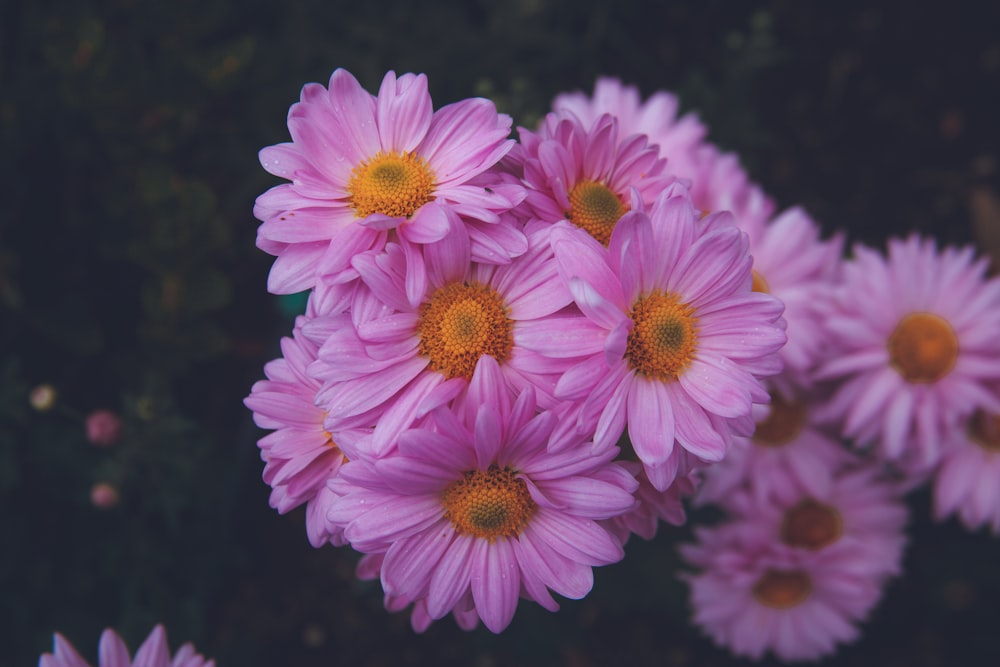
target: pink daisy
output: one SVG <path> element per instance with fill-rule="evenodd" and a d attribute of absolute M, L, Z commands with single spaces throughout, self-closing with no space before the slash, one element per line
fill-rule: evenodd
<path fill-rule="evenodd" d="M 376 97 L 365 91 L 351 74 L 340 68 L 332 74 L 328 89 L 316 83 L 304 86 L 300 101 L 289 108 L 288 125 L 293 142 L 266 147 L 259 156 L 266 171 L 292 181 L 272 188 L 258 198 L 253 212 L 260 221 L 257 246 L 276 257 L 267 286 L 274 293 L 293 293 L 313 287 L 320 279 L 339 282 L 350 276 L 350 259 L 356 253 L 383 246 L 389 230 L 404 248 L 439 240 L 450 232 L 467 234 L 478 261 L 505 261 L 525 250 L 524 239 L 499 218 L 522 200 L 523 188 L 509 179 L 489 177 L 488 172 L 512 147 L 510 117 L 498 114 L 492 102 L 484 99 L 467 99 L 433 111 L 425 75 L 386 73 Z"/>
<path fill-rule="evenodd" d="M 565 453 L 552 454 L 547 445 L 556 420 L 550 412 L 537 413 L 533 392 L 529 387 L 513 403 L 492 358 L 484 356 L 479 364 L 494 367 L 483 374 L 498 380 L 474 383 L 464 407 L 456 412 L 442 407 L 431 414 L 433 428 L 411 429 L 400 436 L 397 450 L 385 458 L 351 460 L 332 484 L 340 497 L 329 512 L 331 520 L 345 526 L 345 535 L 354 548 L 364 553 L 386 553 L 379 572 L 386 595 L 408 602 L 422 601 L 432 620 L 471 603 L 482 621 L 492 632 L 500 632 L 512 621 L 519 595 L 532 599 L 551 611 L 559 607 L 548 590 L 573 599 L 584 597 L 593 585 L 592 567 L 617 562 L 623 555 L 621 544 L 598 523 L 632 509 L 635 477 L 613 461 L 617 448 L 594 448 L 583 442 Z"/>
<path fill-rule="evenodd" d="M 255 423 L 261 428 L 274 431 L 257 441 L 264 463 L 263 480 L 272 487 L 269 504 L 283 514 L 303 504 L 312 505 L 329 478 L 335 477 L 346 458 L 331 434 L 324 427 L 325 411 L 314 404 L 321 383 L 308 375 L 307 368 L 316 360 L 318 346 L 302 334 L 302 327 L 309 320 L 299 317 L 292 338 L 283 338 L 281 342 L 282 356 L 266 364 L 264 369 L 267 379 L 256 382 L 244 403 L 254 414 Z M 307 510 L 307 529 L 313 546 L 319 546 L 328 539 L 337 544 L 343 543 L 339 536 L 327 534 L 324 523 L 316 523 L 313 511 Z M 344 437 L 357 437 L 359 434 L 344 433 Z"/>
<path fill-rule="evenodd" d="M 585 318 L 573 324 L 575 350 L 581 359 L 562 376 L 555 390 L 558 397 L 580 402 L 580 429 L 595 429 L 595 442 L 602 447 L 616 442 L 626 425 L 633 449 L 655 488 L 665 490 L 676 476 L 680 460 L 673 443 L 704 461 L 721 461 L 733 434 L 749 435 L 753 427 L 751 405 L 769 400 L 758 378 L 781 370 L 776 354 L 785 341 L 781 302 L 769 295 L 753 292 L 746 236 L 732 225 L 699 225 L 687 194 L 674 188 L 656 201 L 649 215 L 633 211 L 617 224 L 608 249 L 559 225 L 553 230 L 552 240 L 560 270 Z M 551 346 L 567 347 L 565 323 L 531 340 L 537 352 L 546 354 Z"/>
<path fill-rule="evenodd" d="M 632 197 L 637 196 L 643 203 L 650 203 L 673 179 L 664 175 L 665 161 L 658 158 L 657 147 L 648 145 L 646 136 L 636 134 L 625 137 L 619 132 L 618 121 L 610 115 L 602 115 L 595 122 L 585 124 L 570 114 L 549 113 L 537 134 L 520 128 L 524 181 L 528 188 L 526 203 L 536 221 L 545 224 L 567 219 L 606 246 L 617 221 L 632 207 Z"/>
<path fill-rule="evenodd" d="M 162 625 L 157 625 L 136 652 L 134 662 L 122 638 L 113 630 L 109 628 L 102 633 L 99 644 L 98 667 L 180 667 L 214 667 L 214 660 L 208 660 L 196 653 L 194 647 L 189 643 L 184 644 L 171 658 L 167 643 L 165 630 Z M 55 633 L 53 653 L 44 653 L 39 660 L 39 667 L 89 667 L 89 663 L 85 661 L 62 635 Z"/>
<path fill-rule="evenodd" d="M 753 290 L 771 293 L 785 304 L 784 317 L 787 323 L 788 342 L 779 353 L 784 366 L 783 373 L 771 382 L 780 381 L 785 391 L 791 391 L 790 385 L 801 388 L 813 385 L 810 373 L 828 348 L 828 331 L 824 319 L 829 310 L 829 303 L 839 275 L 844 236 L 840 233 L 828 241 L 820 240 L 820 227 L 801 208 L 795 207 L 785 211 L 768 223 L 753 218 L 737 219 L 737 225 L 748 234 L 753 262 Z"/>
<path fill-rule="evenodd" d="M 887 257 L 861 245 L 855 247 L 853 260 L 845 264 L 842 281 L 835 292 L 833 305 L 825 321 L 831 335 L 830 358 L 818 371 L 819 378 L 842 380 L 838 389 L 823 411 L 824 418 L 842 423 L 843 433 L 861 446 L 874 444 L 881 456 L 912 470 L 929 469 L 940 459 L 940 444 L 959 420 L 969 416 L 977 406 L 995 412 L 1000 411 L 1000 399 L 987 388 L 1000 378 L 1000 279 L 985 279 L 986 260 L 975 260 L 973 248 L 939 250 L 934 241 L 913 235 L 906 240 L 889 240 Z"/>
<path fill-rule="evenodd" d="M 941 520 L 955 513 L 964 525 L 971 531 L 988 524 L 994 535 L 1000 535 L 1000 413 L 977 411 L 967 422 L 966 428 L 957 430 L 946 447 L 941 463 L 934 475 L 934 506 L 936 519 Z"/>
<path fill-rule="evenodd" d="M 857 458 L 818 424 L 813 401 L 804 392 L 789 399 L 772 390 L 770 405 L 754 405 L 756 427 L 752 438 L 736 437 L 725 459 L 703 470 L 703 479 L 696 496 L 697 504 L 713 503 L 726 506 L 733 493 L 747 488 L 759 501 L 771 499 L 781 502 L 789 502 L 804 493 L 822 496 L 828 493 L 835 474 L 843 468 L 857 463 Z"/>
<path fill-rule="evenodd" d="M 813 552 L 770 545 L 739 521 L 715 528 L 696 531 L 698 544 L 681 546 L 681 554 L 701 572 L 682 576 L 690 586 L 693 621 L 717 644 L 735 655 L 759 660 L 768 651 L 784 661 L 815 660 L 834 652 L 837 644 L 853 642 L 860 636 L 856 623 L 863 621 L 881 598 L 883 582 L 871 576 L 867 555 L 845 544 Z"/>
<path fill-rule="evenodd" d="M 377 452 L 386 452 L 399 432 L 408 427 L 417 415 L 428 410 L 428 402 L 446 402 L 462 391 L 483 355 L 497 359 L 504 379 L 513 392 L 533 386 L 546 408 L 556 401 L 551 396 L 557 376 L 568 364 L 557 355 L 542 356 L 524 348 L 520 342 L 541 322 L 570 303 L 572 297 L 560 281 L 550 247 L 536 235 L 529 251 L 504 266 L 471 262 L 468 239 L 463 235 L 453 235 L 423 248 L 428 280 L 416 304 L 411 304 L 406 290 L 407 256 L 400 246 L 388 244 L 385 253 L 360 255 L 354 263 L 368 289 L 358 291 L 350 314 L 340 315 L 325 323 L 320 317 L 315 326 L 324 326 L 329 333 L 310 372 L 325 383 L 317 399 L 328 412 L 326 426 L 333 431 L 360 426 L 376 427 L 371 443 Z"/>

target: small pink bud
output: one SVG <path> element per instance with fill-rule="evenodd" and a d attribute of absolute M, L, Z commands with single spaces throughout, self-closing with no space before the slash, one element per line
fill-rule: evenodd
<path fill-rule="evenodd" d="M 95 446 L 108 447 L 116 443 L 120 439 L 122 426 L 120 418 L 114 412 L 104 409 L 93 411 L 87 416 L 85 425 L 87 440 Z"/>
<path fill-rule="evenodd" d="M 118 504 L 119 498 L 119 494 L 116 488 L 111 484 L 104 482 L 93 484 L 90 495 L 91 501 L 94 506 L 99 509 L 106 510 L 114 508 Z"/>
<path fill-rule="evenodd" d="M 34 409 L 43 412 L 50 410 L 54 406 L 57 396 L 55 388 L 51 385 L 46 383 L 37 386 L 29 393 L 29 402 Z"/>

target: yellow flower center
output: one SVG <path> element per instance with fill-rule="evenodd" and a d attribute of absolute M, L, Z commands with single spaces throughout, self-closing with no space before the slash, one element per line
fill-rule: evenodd
<path fill-rule="evenodd" d="M 756 444 L 766 446 L 781 446 L 793 441 L 799 434 L 805 425 L 807 412 L 804 404 L 800 402 L 788 402 L 780 394 L 772 393 L 771 398 L 769 415 L 763 420 L 757 423 L 753 438 Z"/>
<path fill-rule="evenodd" d="M 410 217 L 423 205 L 433 200 L 434 177 L 425 161 L 412 153 L 380 152 L 370 159 L 356 166 L 353 170 L 347 187 L 350 203 L 359 219 L 377 213 L 393 217 Z"/>
<path fill-rule="evenodd" d="M 763 276 L 754 269 L 752 272 L 752 291 L 762 293 L 770 293 L 769 286 L 767 282 Z"/>
<path fill-rule="evenodd" d="M 1000 453 L 1000 414 L 990 414 L 981 410 L 977 410 L 973 415 L 970 420 L 968 428 L 969 435 L 971 440 L 980 446 L 989 451 Z"/>
<path fill-rule="evenodd" d="M 899 323 L 889 338 L 887 344 L 891 365 L 910 383 L 931 383 L 937 381 L 953 369 L 958 356 L 959 348 L 957 336 L 948 321 L 937 315 L 925 312 L 917 312 L 906 315 Z"/>
<path fill-rule="evenodd" d="M 811 579 L 807 573 L 801 570 L 781 570 L 769 569 L 754 585 L 752 592 L 757 601 L 766 606 L 776 609 L 785 609 L 797 606 L 806 600 L 812 592 L 812 586 Z"/>
<path fill-rule="evenodd" d="M 501 468 L 494 464 L 485 471 L 479 470 L 466 471 L 461 479 L 451 484 L 443 493 L 442 502 L 446 518 L 451 521 L 458 533 L 486 539 L 492 541 L 499 537 L 515 537 L 520 534 L 537 508 L 523 480 L 516 477 L 516 473 L 508 467 Z"/>
<path fill-rule="evenodd" d="M 583 180 L 574 185 L 569 194 L 570 210 L 565 212 L 566 218 L 586 231 L 603 245 L 607 246 L 616 223 L 629 209 L 614 192 L 604 184 L 588 180 Z"/>
<path fill-rule="evenodd" d="M 786 512 L 781 528 L 781 539 L 786 544 L 811 550 L 818 550 L 838 540 L 843 531 L 841 514 L 833 507 L 807 498 Z"/>
<path fill-rule="evenodd" d="M 673 381 L 683 372 L 694 358 L 697 348 L 697 320 L 692 306 L 682 303 L 675 294 L 665 294 L 655 291 L 637 299 L 633 304 L 630 315 L 634 325 L 628 336 L 625 356 L 631 367 L 647 377 L 665 382 Z"/>
<path fill-rule="evenodd" d="M 421 308 L 418 326 L 419 352 L 430 359 L 429 367 L 450 378 L 463 377 L 470 380 L 480 356 L 491 355 L 501 364 L 508 359 L 513 345 L 512 321 L 508 318 L 505 304 L 501 295 L 489 286 L 464 282 L 450 284 L 438 289 Z"/>

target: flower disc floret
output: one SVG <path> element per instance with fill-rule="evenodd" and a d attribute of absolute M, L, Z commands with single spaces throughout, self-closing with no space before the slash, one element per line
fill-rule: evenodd
<path fill-rule="evenodd" d="M 421 307 L 419 325 L 419 352 L 429 358 L 429 366 L 449 378 L 462 377 L 470 380 L 478 360 L 488 354 L 501 363 L 507 360 L 513 347 L 512 323 L 502 296 L 490 286 L 477 283 L 460 282 L 446 285 L 435 291 L 428 302 Z"/>
<path fill-rule="evenodd" d="M 484 470 L 467 470 L 461 479 L 450 485 L 445 491 L 442 498 L 446 518 L 453 524 L 458 534 L 487 539 L 492 542 L 499 537 L 518 537 L 537 508 L 523 480 L 516 477 L 516 472 L 509 467 L 501 467 L 495 464 Z"/>
<path fill-rule="evenodd" d="M 889 352 L 891 365 L 910 383 L 934 383 L 950 372 L 958 359 L 959 347 L 957 336 L 948 321 L 936 314 L 925 312 L 907 314 L 899 323 L 888 339 L 887 345 Z"/>
<path fill-rule="evenodd" d="M 350 204 L 354 209 L 358 218 L 365 218 L 376 213 L 394 217 L 410 218 L 420 207 L 434 199 L 433 193 L 435 178 L 425 160 L 411 152 L 391 152 L 380 152 L 368 160 L 363 161 L 354 168 L 347 186 L 350 197 Z"/>
<path fill-rule="evenodd" d="M 781 539 L 786 544 L 815 551 L 836 542 L 843 533 L 843 523 L 840 513 L 833 507 L 810 498 L 803 500 L 786 512 L 781 528 Z"/>
<path fill-rule="evenodd" d="M 626 356 L 631 367 L 646 377 L 666 382 L 675 380 L 689 366 L 697 351 L 698 331 L 694 308 L 682 302 L 678 296 L 655 291 L 637 299 L 633 304 L 629 316 L 634 325 L 627 339 Z"/>
<path fill-rule="evenodd" d="M 801 570 L 787 570 L 769 569 L 758 579 L 752 589 L 753 596 L 757 601 L 766 606 L 775 609 L 787 609 L 798 606 L 808 599 L 812 591 L 812 583 L 808 574 Z"/>
<path fill-rule="evenodd" d="M 606 184 L 590 180 L 583 180 L 574 185 L 569 194 L 570 207 L 566 214 L 567 219 L 586 231 L 603 245 L 607 246 L 616 223 L 629 209 Z"/>

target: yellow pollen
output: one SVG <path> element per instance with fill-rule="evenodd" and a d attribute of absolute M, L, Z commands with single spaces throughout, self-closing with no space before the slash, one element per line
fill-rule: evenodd
<path fill-rule="evenodd" d="M 783 570 L 769 569 L 754 585 L 752 592 L 757 601 L 766 606 L 776 609 L 785 609 L 797 606 L 806 600 L 811 593 L 812 589 L 811 579 L 807 573 L 801 570 Z"/>
<path fill-rule="evenodd" d="M 433 200 L 434 176 L 424 160 L 412 153 L 380 152 L 370 159 L 356 166 L 353 170 L 347 187 L 350 203 L 359 219 L 377 213 L 393 217 L 410 217 L 423 205 Z"/>
<path fill-rule="evenodd" d="M 450 378 L 463 377 L 470 380 L 479 358 L 489 354 L 501 364 L 508 359 L 513 345 L 512 321 L 509 317 L 502 296 L 489 286 L 464 282 L 450 284 L 438 289 L 421 308 L 418 326 L 419 352 L 430 359 L 429 367 Z"/>
<path fill-rule="evenodd" d="M 442 500 L 446 518 L 451 521 L 458 533 L 486 539 L 493 541 L 499 537 L 515 537 L 521 533 L 537 508 L 523 480 L 516 477 L 516 473 L 508 467 L 501 468 L 494 464 L 485 471 L 479 470 L 466 471 L 461 479 L 451 484 L 443 493 Z"/>
<path fill-rule="evenodd" d="M 971 440 L 988 451 L 1000 453 L 1000 414 L 990 414 L 981 410 L 977 410 L 970 419 L 968 430 Z"/>
<path fill-rule="evenodd" d="M 815 551 L 838 540 L 843 532 L 842 517 L 834 507 L 806 498 L 786 512 L 781 528 L 781 539 L 786 544 Z"/>
<path fill-rule="evenodd" d="M 887 344 L 891 365 L 910 383 L 931 383 L 937 381 L 951 371 L 958 357 L 959 347 L 957 336 L 948 321 L 937 315 L 925 312 L 915 312 L 907 315 L 901 320 L 889 338 Z"/>
<path fill-rule="evenodd" d="M 763 293 L 770 293 L 769 286 L 767 282 L 762 275 L 755 270 L 752 270 L 752 291 Z"/>
<path fill-rule="evenodd" d="M 769 415 L 763 420 L 757 423 L 753 438 L 756 444 L 766 446 L 780 446 L 792 442 L 799 434 L 805 425 L 807 412 L 804 404 L 800 402 L 787 402 L 780 394 L 772 393 L 771 398 Z"/>
<path fill-rule="evenodd" d="M 607 246 L 616 223 L 629 209 L 614 192 L 604 184 L 595 181 L 585 180 L 576 183 L 569 194 L 570 210 L 565 212 L 566 218 L 586 231 L 603 245 Z"/>
<path fill-rule="evenodd" d="M 637 299 L 633 304 L 630 315 L 634 325 L 628 336 L 625 356 L 632 368 L 647 377 L 665 382 L 673 381 L 684 371 L 695 357 L 698 339 L 697 319 L 694 315 L 694 308 L 681 302 L 677 296 L 654 291 Z"/>

